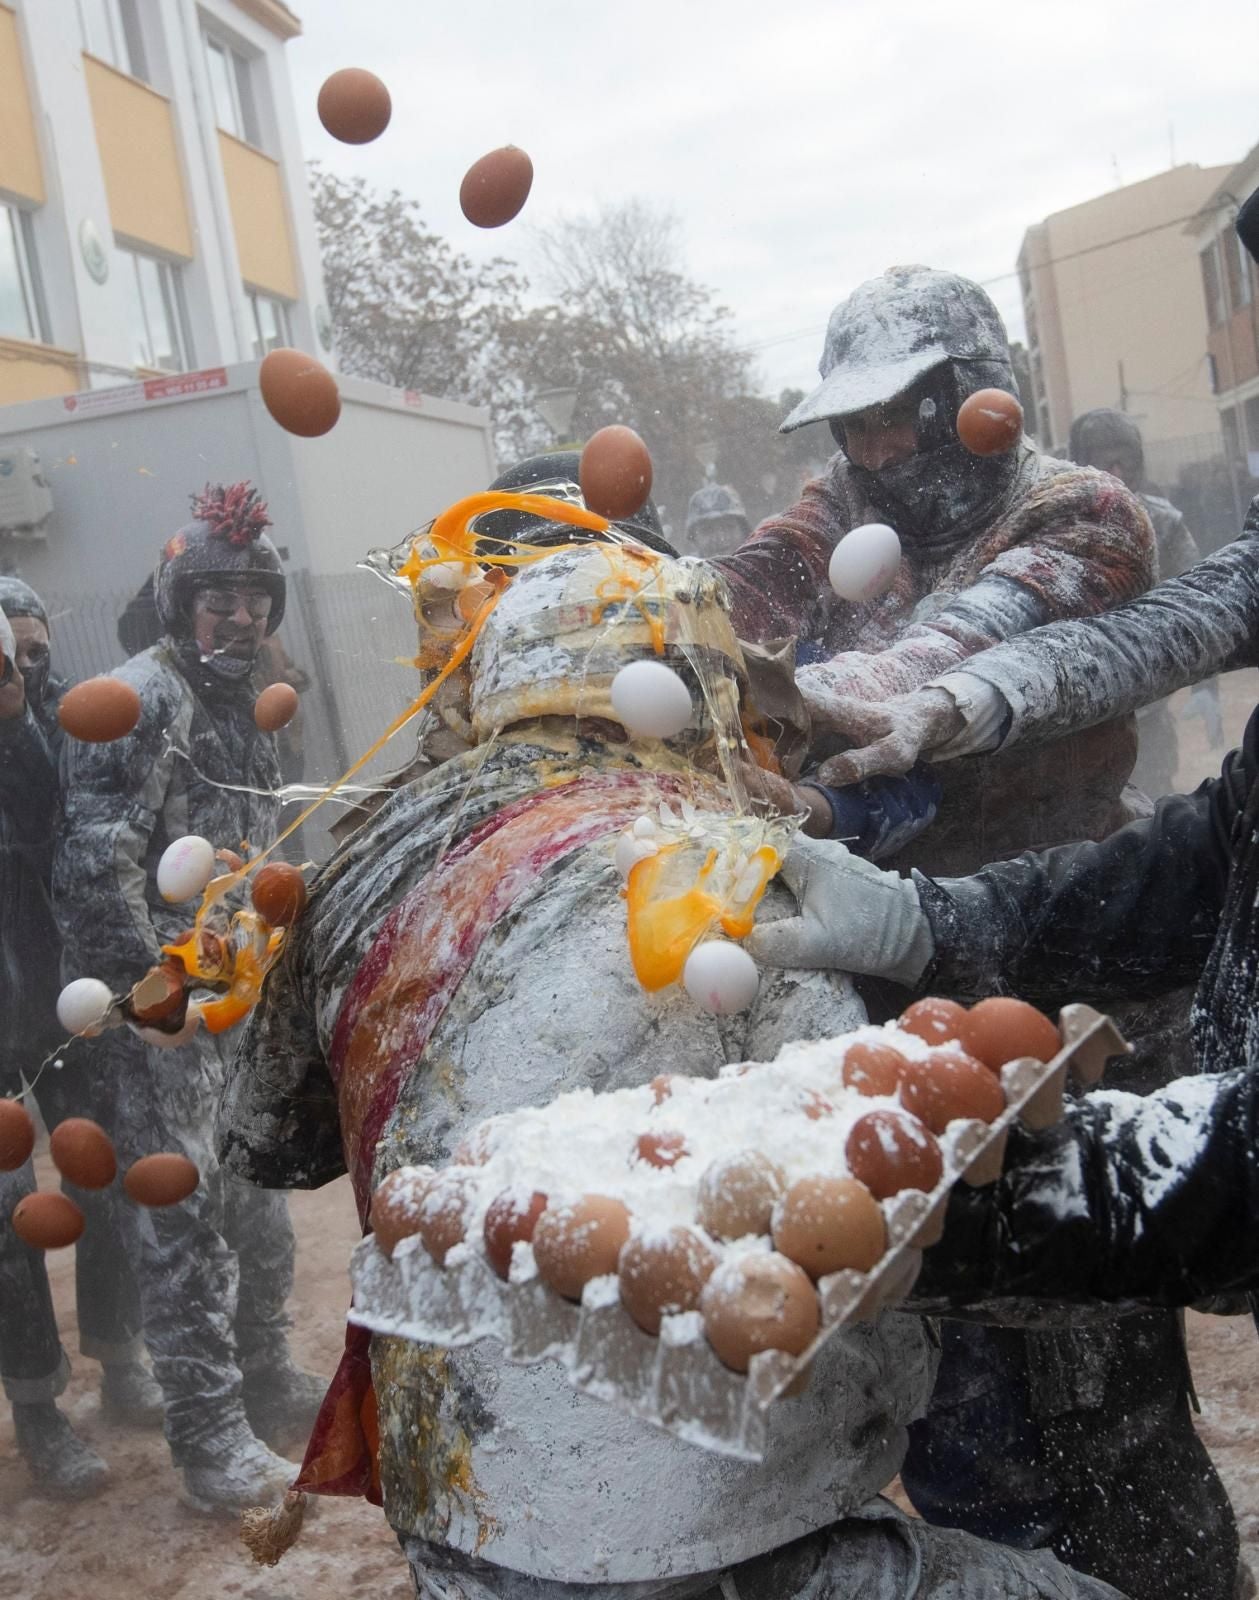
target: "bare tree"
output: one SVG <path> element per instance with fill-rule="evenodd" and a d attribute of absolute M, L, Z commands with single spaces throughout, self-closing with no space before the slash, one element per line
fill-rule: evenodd
<path fill-rule="evenodd" d="M 500 458 L 513 461 L 553 443 L 532 402 L 541 389 L 573 385 L 578 391 L 571 432 L 579 441 L 608 423 L 623 422 L 641 433 L 653 456 L 656 498 L 680 534 L 688 498 L 703 480 L 700 444 L 715 444 L 718 477 L 737 486 L 754 518 L 794 493 L 802 475 L 801 462 L 818 446 L 776 436 L 782 406 L 755 395 L 751 358 L 733 342 L 728 311 L 684 270 L 677 219 L 635 199 L 531 233 L 548 302 L 525 309 L 528 282 L 515 262 L 499 257 L 478 267 L 426 227 L 418 204 L 395 192 L 380 196 L 359 179 L 345 180 L 312 165 L 311 173 L 328 299 L 341 366 L 348 373 L 486 406 L 491 411 Z"/>
<path fill-rule="evenodd" d="M 572 426 L 580 438 L 613 421 L 633 426 L 649 444 L 655 469 L 656 496 L 679 527 L 688 496 L 703 478 L 696 448 L 721 428 L 725 406 L 752 391 L 752 360 L 732 340 L 729 312 L 684 270 L 676 218 L 635 199 L 583 216 L 565 219 L 533 235 L 543 285 L 555 303 L 529 314 L 505 335 L 523 390 L 570 384 L 579 390 Z"/>
<path fill-rule="evenodd" d="M 327 296 L 340 365 L 349 374 L 481 405 L 493 405 L 498 375 L 497 336 L 502 323 L 519 319 L 524 282 L 513 263 L 498 258 L 478 267 L 426 227 L 418 204 L 395 191 L 383 196 L 371 191 L 361 178 L 346 180 L 311 164 L 311 179 Z"/>

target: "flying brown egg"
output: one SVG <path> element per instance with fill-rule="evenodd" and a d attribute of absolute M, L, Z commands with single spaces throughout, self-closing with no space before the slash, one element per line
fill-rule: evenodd
<path fill-rule="evenodd" d="M 116 1174 L 117 1166 L 114 1148 L 107 1134 L 98 1124 L 87 1118 L 66 1118 L 54 1128 L 50 1136 L 50 1153 L 55 1166 L 70 1183 L 85 1189 L 102 1189 L 112 1183 Z"/>
<path fill-rule="evenodd" d="M 350 67 L 334 72 L 322 83 L 317 100 L 317 114 L 326 131 L 341 142 L 357 146 L 371 142 L 384 132 L 390 122 L 392 107 L 389 91 L 381 79 L 366 69 Z"/>
<path fill-rule="evenodd" d="M 1004 453 L 1016 447 L 1022 438 L 1024 419 L 1023 407 L 1015 396 L 1001 389 L 990 388 L 978 391 L 967 398 L 959 409 L 957 417 L 957 433 L 962 444 L 973 454 L 985 457 Z"/>
<path fill-rule="evenodd" d="M 307 889 L 302 873 L 296 866 L 282 862 L 272 862 L 259 869 L 253 877 L 251 895 L 254 907 L 260 916 L 273 927 L 288 927 L 299 917 L 307 902 Z"/>
<path fill-rule="evenodd" d="M 467 171 L 460 186 L 459 199 L 461 209 L 467 220 L 476 226 L 488 229 L 503 226 L 518 215 L 529 196 L 534 176 L 531 159 L 523 150 L 510 145 L 491 152 L 477 160 Z"/>
<path fill-rule="evenodd" d="M 634 430 L 622 425 L 610 425 L 593 434 L 580 453 L 579 483 L 587 508 L 612 522 L 630 517 L 641 509 L 651 492 L 653 471 L 650 455 L 644 442 Z"/>
<path fill-rule="evenodd" d="M 38 1192 L 24 1196 L 13 1210 L 12 1223 L 14 1230 L 22 1240 L 33 1248 L 46 1250 L 69 1247 L 80 1237 L 85 1225 L 84 1213 L 69 1198 L 58 1192 Z"/>
<path fill-rule="evenodd" d="M 124 737 L 136 727 L 141 717 L 141 704 L 138 694 L 130 685 L 117 678 L 102 676 L 88 679 L 69 690 L 58 706 L 58 719 L 64 731 L 79 740 L 92 743 L 109 743 Z"/>
<path fill-rule="evenodd" d="M 177 1152 L 160 1152 L 140 1158 L 125 1172 L 122 1186 L 133 1201 L 149 1207 L 161 1207 L 178 1204 L 194 1192 L 200 1181 L 199 1170 L 190 1159 Z"/>
<path fill-rule="evenodd" d="M 35 1123 L 21 1101 L 4 1097 L 0 1102 L 0 1172 L 14 1171 L 23 1166 L 33 1151 L 36 1136 Z"/>
<path fill-rule="evenodd" d="M 288 683 L 278 682 L 269 686 L 260 693 L 255 702 L 254 715 L 256 726 L 263 732 L 276 732 L 288 725 L 296 714 L 299 706 L 299 697 L 296 690 Z"/>
<path fill-rule="evenodd" d="M 284 430 L 301 437 L 318 437 L 330 431 L 340 417 L 341 401 L 335 378 L 318 360 L 302 351 L 290 348 L 280 348 L 272 351 L 265 357 L 259 370 L 259 385 L 262 398 L 270 415 Z"/>

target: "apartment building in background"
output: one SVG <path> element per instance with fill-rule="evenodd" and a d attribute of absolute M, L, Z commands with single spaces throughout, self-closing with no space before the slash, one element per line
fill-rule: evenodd
<path fill-rule="evenodd" d="M 1259 479 L 1259 269 L 1236 237 L 1234 221 L 1238 207 L 1259 185 L 1259 148 L 1257 144 L 1243 160 L 1224 174 L 1185 231 L 1198 252 L 1207 329 L 1207 348 L 1225 447 L 1230 462 L 1245 468 L 1251 479 Z"/>
<path fill-rule="evenodd" d="M 0 406 L 257 359 L 278 345 L 297 345 L 330 360 L 331 332 L 323 297 L 317 240 L 285 58 L 285 43 L 301 31 L 299 19 L 279 0 L 0 0 Z"/>
<path fill-rule="evenodd" d="M 1197 243 L 1185 227 L 1206 205 L 1231 169 L 1183 164 L 1141 182 L 1126 185 L 1051 215 L 1026 231 L 1018 259 L 1035 407 L 1034 432 L 1046 449 L 1065 450 L 1072 417 L 1097 406 L 1111 406 L 1130 412 L 1143 431 L 1151 476 L 1169 483 L 1187 466 L 1217 458 L 1223 448 L 1208 353 L 1208 329 Z"/>

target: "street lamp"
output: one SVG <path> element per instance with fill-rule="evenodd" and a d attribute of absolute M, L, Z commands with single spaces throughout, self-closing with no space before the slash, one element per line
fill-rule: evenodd
<path fill-rule="evenodd" d="M 578 395 L 577 387 L 552 387 L 535 394 L 533 405 L 551 431 L 556 445 L 567 439 Z"/>

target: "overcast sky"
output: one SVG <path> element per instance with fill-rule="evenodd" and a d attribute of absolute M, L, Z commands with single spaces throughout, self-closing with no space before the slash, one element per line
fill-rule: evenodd
<path fill-rule="evenodd" d="M 507 254 L 529 265 L 528 226 L 634 195 L 673 210 L 682 221 L 687 267 L 733 310 L 738 341 L 756 351 L 763 391 L 812 386 L 829 308 L 857 283 L 896 262 L 919 261 L 987 281 L 1016 338 L 1022 332 L 1014 265 L 1024 229 L 1049 213 L 1165 169 L 1172 161 L 1231 165 L 1259 140 L 1259 0 L 953 0 L 483 0 L 292 0 L 306 31 L 288 47 L 306 152 L 333 168 L 419 199 L 428 224 L 471 255 Z M 486 234 L 465 223 L 456 204 L 462 172 L 481 153 L 510 141 L 530 152 L 536 170 L 532 197 L 517 222 Z M 373 146 L 340 146 L 321 129 L 313 108 L 321 79 L 341 65 L 368 66 L 389 84 L 395 109 L 389 130 Z"/>

